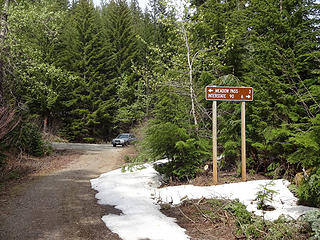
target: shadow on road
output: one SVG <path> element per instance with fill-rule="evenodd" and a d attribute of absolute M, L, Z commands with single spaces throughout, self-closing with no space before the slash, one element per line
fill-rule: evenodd
<path fill-rule="evenodd" d="M 26 239 L 104 239 L 113 240 L 120 239 L 117 235 L 108 230 L 100 218 L 110 212 L 116 213 L 111 206 L 105 206 L 98 205 L 95 196 L 96 192 L 91 189 L 90 179 L 100 176 L 100 172 L 79 169 L 79 170 L 62 171 L 55 174 L 40 178 L 31 184 L 29 184 L 21 191 L 19 196 L 14 197 L 10 203 L 2 209 L 0 209 L 1 214 L 0 221 L 0 239 L 17 239 L 21 240 Z"/>
<path fill-rule="evenodd" d="M 74 143 L 66 143 L 52 142 L 51 144 L 54 150 L 72 150 L 91 151 L 103 151 L 108 150 L 113 148 L 114 147 L 110 144 L 92 144 Z"/>

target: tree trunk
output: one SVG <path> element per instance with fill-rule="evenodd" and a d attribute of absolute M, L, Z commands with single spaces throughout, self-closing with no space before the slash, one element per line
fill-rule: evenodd
<path fill-rule="evenodd" d="M 47 131 L 48 122 L 48 118 L 47 115 L 44 119 L 43 124 L 43 132 L 46 133 Z"/>
<path fill-rule="evenodd" d="M 4 63 L 2 57 L 4 49 L 3 49 L 5 37 L 6 37 L 8 27 L 7 26 L 7 14 L 9 6 L 9 0 L 5 0 L 3 4 L 3 11 L 1 15 L 0 16 L 0 101 L 3 100 L 3 84 L 5 76 L 4 71 Z"/>
<path fill-rule="evenodd" d="M 196 130 L 198 130 L 198 123 L 196 114 L 195 110 L 195 106 L 194 101 L 195 103 L 194 96 L 195 96 L 193 86 L 193 75 L 192 62 L 190 58 L 190 48 L 189 46 L 187 34 L 185 29 L 183 25 L 182 28 L 182 29 L 186 46 L 187 50 L 187 56 L 189 72 L 189 85 L 191 104 L 191 111 L 193 116 L 195 127 L 196 125 Z"/>
<path fill-rule="evenodd" d="M 0 44 L 1 48 L 3 46 L 2 44 L 5 38 L 7 31 L 8 27 L 7 29 L 7 14 L 9 6 L 9 1 L 11 0 L 5 0 L 4 3 L 3 7 L 3 11 L 1 15 L 1 23 L 0 36 L 1 46 Z"/>

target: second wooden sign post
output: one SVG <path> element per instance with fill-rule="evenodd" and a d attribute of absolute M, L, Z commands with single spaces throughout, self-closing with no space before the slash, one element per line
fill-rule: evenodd
<path fill-rule="evenodd" d="M 217 155 L 217 101 L 241 101 L 241 145 L 242 181 L 246 181 L 246 147 L 245 124 L 245 101 L 253 101 L 253 91 L 252 87 L 234 87 L 212 86 L 206 86 L 206 100 L 210 100 L 213 101 L 212 106 L 212 141 L 213 147 L 212 145 L 213 163 L 213 183 L 214 185 L 218 184 L 218 178 Z"/>

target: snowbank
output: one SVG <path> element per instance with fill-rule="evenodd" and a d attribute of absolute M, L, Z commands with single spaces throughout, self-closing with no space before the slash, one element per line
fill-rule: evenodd
<path fill-rule="evenodd" d="M 159 211 L 160 206 L 155 204 L 151 196 L 160 184 L 159 176 L 150 164 L 146 164 L 144 169 L 136 171 L 123 173 L 120 169 L 101 175 L 99 178 L 91 180 L 92 187 L 99 192 L 96 195 L 99 204 L 112 205 L 117 209 L 123 211 L 121 215 L 110 214 L 102 217 L 102 219 L 110 230 L 118 234 L 123 240 L 136 240 L 140 239 L 161 240 L 169 239 L 182 240 L 189 239 L 184 230 L 175 223 L 175 219 L 167 217 Z"/>
<path fill-rule="evenodd" d="M 169 187 L 159 189 L 160 183 L 160 177 L 151 164 L 145 164 L 143 170 L 135 170 L 131 172 L 121 172 L 121 169 L 116 170 L 103 174 L 99 178 L 91 180 L 92 187 L 99 192 L 96 195 L 99 204 L 114 206 L 123 213 L 119 215 L 111 214 L 102 217 L 102 219 L 110 230 L 118 234 L 122 239 L 127 240 L 149 239 L 154 240 L 164 240 L 169 239 L 182 240 L 189 239 L 184 230 L 176 224 L 175 219 L 167 217 L 160 212 L 158 202 L 162 202 L 174 204 L 178 204 L 185 199 L 213 198 L 226 199 L 237 199 L 247 206 L 247 210 L 262 216 L 263 212 L 257 208 L 256 196 L 262 185 L 265 185 L 271 182 L 270 180 L 262 180 L 203 187 L 188 185 Z M 274 194 L 273 201 L 269 204 L 276 208 L 274 211 L 268 211 L 264 213 L 265 219 L 274 220 L 278 218 L 282 214 L 290 217 L 296 219 L 307 211 L 314 208 L 301 206 L 297 206 L 297 200 L 288 189 L 289 182 L 285 180 L 275 180 L 273 186 L 267 187 L 274 190 L 279 194 Z"/>
<path fill-rule="evenodd" d="M 256 215 L 263 216 L 267 220 L 274 220 L 278 219 L 280 215 L 285 215 L 294 219 L 296 219 L 307 211 L 313 209 L 313 208 L 302 206 L 297 206 L 297 200 L 287 187 L 290 183 L 286 180 L 261 180 L 244 182 L 227 184 L 207 187 L 201 187 L 190 185 L 177 186 L 164 188 L 157 190 L 158 198 L 167 203 L 179 204 L 181 199 L 198 199 L 202 197 L 207 198 L 227 199 L 234 200 L 239 199 L 240 202 L 247 206 L 247 210 L 256 214 Z M 276 191 L 278 193 L 273 195 L 273 201 L 269 204 L 276 209 L 272 211 L 262 211 L 257 209 L 257 200 L 256 202 L 257 192 L 261 190 L 262 186 L 269 184 L 273 182 L 273 186 L 268 186 L 268 188 Z"/>

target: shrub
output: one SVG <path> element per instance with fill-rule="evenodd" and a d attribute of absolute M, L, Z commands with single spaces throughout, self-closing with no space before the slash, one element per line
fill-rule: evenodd
<path fill-rule="evenodd" d="M 275 222 L 267 221 L 260 217 L 254 215 L 246 210 L 246 208 L 243 204 L 236 200 L 226 205 L 225 209 L 231 213 L 235 218 L 237 225 L 237 230 L 236 237 L 240 239 L 264 239 L 268 240 L 289 239 L 304 239 L 301 234 L 304 229 L 300 222 L 293 221 L 289 221 L 283 217 L 279 217 Z"/>
<path fill-rule="evenodd" d="M 252 215 L 251 213 L 247 211 L 246 206 L 239 202 L 239 200 L 234 200 L 236 201 L 233 201 L 226 206 L 225 209 L 229 211 L 240 221 L 239 224 L 248 224 L 252 222 L 253 220 Z"/>
<path fill-rule="evenodd" d="M 144 140 L 143 148 L 149 150 L 143 152 L 149 154 L 148 158 L 153 157 L 153 160 L 157 159 L 166 158 L 171 160 L 165 164 L 161 164 L 156 167 L 156 170 L 168 177 L 172 177 L 173 179 L 184 180 L 195 177 L 196 174 L 201 171 L 200 167 L 206 160 L 210 158 L 209 141 L 205 140 L 198 140 L 190 137 L 185 128 L 180 127 L 173 123 L 168 122 L 164 123 L 154 123 L 149 126 L 146 132 L 146 136 Z"/>
<path fill-rule="evenodd" d="M 320 186 L 320 167 L 318 167 L 312 172 L 308 178 L 304 180 L 300 186 L 298 186 L 297 193 L 299 198 L 299 202 L 302 204 L 310 206 L 320 207 L 320 190 L 319 192 Z"/>
<path fill-rule="evenodd" d="M 233 201 L 224 208 L 233 214 L 235 216 L 238 228 L 237 231 L 237 235 L 243 235 L 248 239 L 256 238 L 260 237 L 261 233 L 257 230 L 262 228 L 260 219 L 256 218 L 254 218 L 252 214 L 246 210 L 246 206 L 241 203 L 237 200 Z"/>
<path fill-rule="evenodd" d="M 271 206 L 268 205 L 268 203 L 271 203 L 273 199 L 273 196 L 279 192 L 275 191 L 270 188 L 276 184 L 272 181 L 272 182 L 267 183 L 264 185 L 260 185 L 261 189 L 257 192 L 256 197 L 256 198 L 258 209 L 263 210 L 268 210 Z"/>
<path fill-rule="evenodd" d="M 174 157 L 176 149 L 176 144 L 177 142 L 186 140 L 189 137 L 185 129 L 178 126 L 169 122 L 164 123 L 154 124 L 148 128 L 146 134 L 146 138 L 147 146 L 151 151 L 153 153 L 153 157 L 158 158 L 168 158 L 172 159 Z"/>
<path fill-rule="evenodd" d="M 311 239 L 320 239 L 320 211 L 318 210 L 313 210 L 315 211 L 311 211 L 307 212 L 305 216 L 304 215 L 304 220 L 309 223 L 313 233 L 313 235 Z"/>
<path fill-rule="evenodd" d="M 24 121 L 19 124 L 7 137 L 4 142 L 7 148 L 16 149 L 28 154 L 39 157 L 49 153 L 52 150 L 48 143 L 43 140 L 41 132 L 39 126 L 29 118 L 28 121 Z"/>
<path fill-rule="evenodd" d="M 157 166 L 156 170 L 163 174 L 167 177 L 171 177 L 175 179 L 182 180 L 186 180 L 190 178 L 194 178 L 199 171 L 203 170 L 200 168 L 202 165 L 210 156 L 209 152 L 207 151 L 208 147 L 208 143 L 203 140 L 197 140 L 192 138 L 185 141 L 180 141 L 175 144 L 175 153 L 168 163 Z"/>

